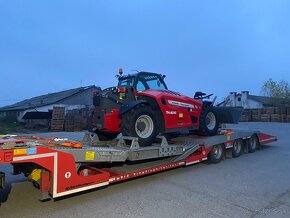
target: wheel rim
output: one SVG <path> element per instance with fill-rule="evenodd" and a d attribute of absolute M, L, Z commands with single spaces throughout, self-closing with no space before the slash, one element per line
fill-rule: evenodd
<path fill-rule="evenodd" d="M 140 115 L 136 121 L 135 126 L 135 130 L 138 136 L 138 137 L 143 138 L 148 138 L 152 134 L 154 129 L 154 125 L 153 121 L 151 117 L 147 115 Z"/>
<path fill-rule="evenodd" d="M 237 141 L 236 143 L 235 141 L 233 148 L 236 153 L 240 153 L 241 149 L 241 142 Z"/>
<path fill-rule="evenodd" d="M 222 147 L 219 145 L 215 145 L 213 148 L 213 154 L 215 159 L 219 159 L 222 155 Z"/>
<path fill-rule="evenodd" d="M 208 114 L 207 112 L 206 119 L 206 125 L 209 130 L 213 130 L 215 128 L 216 124 L 216 118 L 213 112 L 209 112 Z"/>

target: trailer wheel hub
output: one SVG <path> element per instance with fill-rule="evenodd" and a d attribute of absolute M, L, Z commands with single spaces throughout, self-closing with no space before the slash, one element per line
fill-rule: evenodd
<path fill-rule="evenodd" d="M 221 157 L 220 156 L 222 155 L 222 147 L 218 145 L 215 145 L 213 148 L 213 153 L 214 155 L 217 159 Z"/>

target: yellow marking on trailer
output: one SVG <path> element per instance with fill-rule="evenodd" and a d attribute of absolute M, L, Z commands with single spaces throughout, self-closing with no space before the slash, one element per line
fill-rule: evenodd
<path fill-rule="evenodd" d="M 17 155 L 23 155 L 27 154 L 27 149 L 14 149 L 14 153 L 15 157 Z"/>
<path fill-rule="evenodd" d="M 86 151 L 85 158 L 85 160 L 91 161 L 95 159 L 95 152 L 91 151 Z"/>
<path fill-rule="evenodd" d="M 226 135 L 226 138 L 228 141 L 231 140 L 231 135 Z"/>

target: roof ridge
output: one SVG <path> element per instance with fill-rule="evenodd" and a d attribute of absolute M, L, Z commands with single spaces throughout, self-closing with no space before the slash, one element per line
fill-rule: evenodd
<path fill-rule="evenodd" d="M 96 87 L 98 86 L 92 85 L 88 85 L 90 86 L 79 87 L 56 92 L 44 94 L 27 99 L 25 99 L 16 103 L 2 107 L 1 106 L 0 111 L 13 110 L 19 110 L 19 108 L 22 108 L 27 109 L 46 105 L 56 103 L 62 100 L 78 93 L 86 90 L 90 88 Z"/>

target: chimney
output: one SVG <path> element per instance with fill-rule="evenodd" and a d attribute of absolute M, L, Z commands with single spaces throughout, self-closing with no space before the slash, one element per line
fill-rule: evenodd
<path fill-rule="evenodd" d="M 247 95 L 248 96 L 249 95 L 249 91 L 243 91 L 240 93 Z"/>

